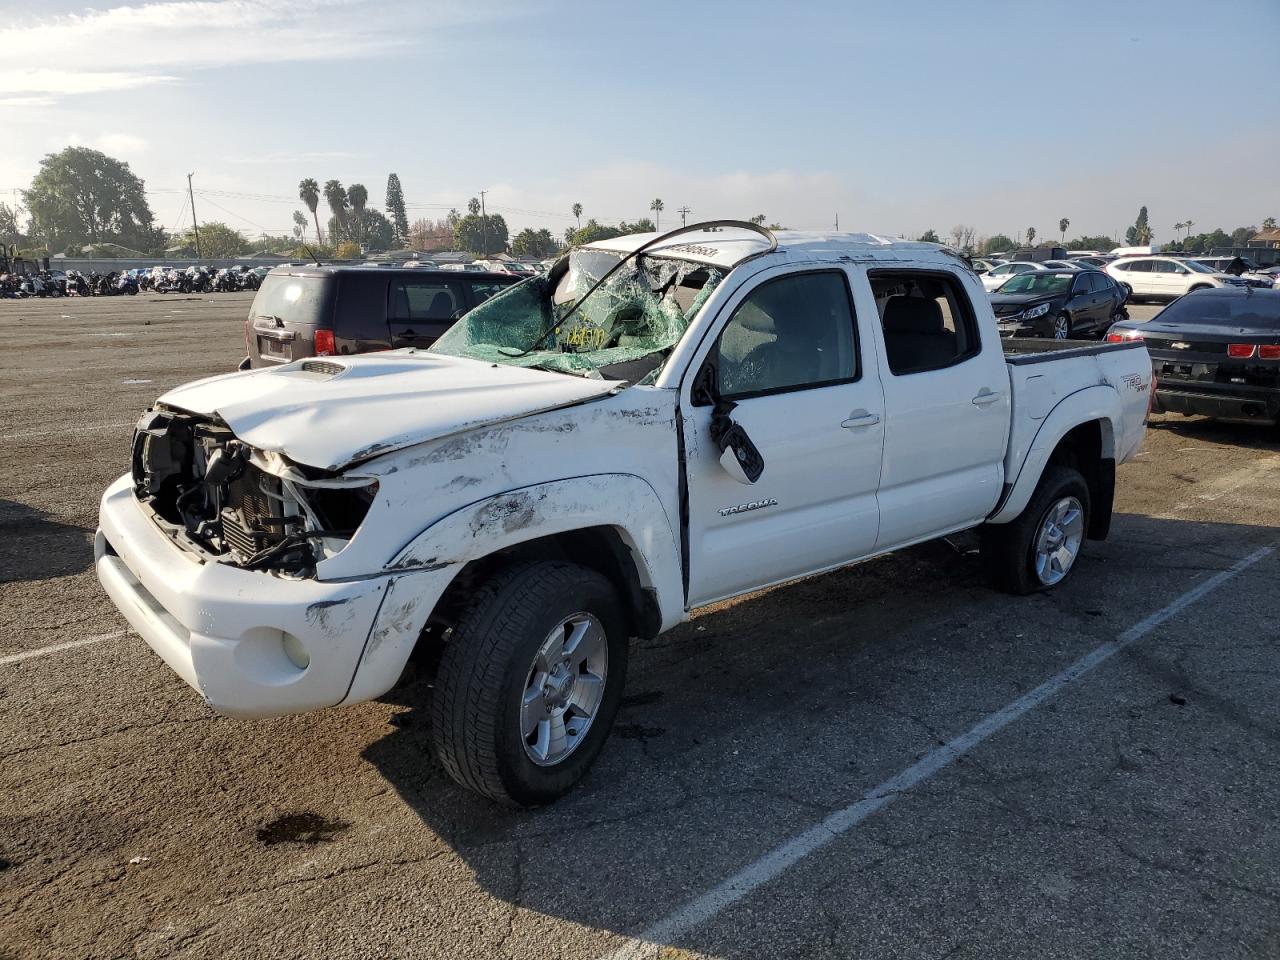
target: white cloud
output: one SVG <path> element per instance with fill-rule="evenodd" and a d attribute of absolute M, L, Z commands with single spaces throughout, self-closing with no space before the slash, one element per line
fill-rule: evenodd
<path fill-rule="evenodd" d="M 430 30 L 499 15 L 497 11 L 477 10 L 448 0 L 431 4 L 361 0 L 180 0 L 120 6 L 34 20 L 30 18 L 0 29 L 0 49 L 5 51 L 0 73 L 0 89 L 12 94 L 63 95 L 119 90 L 170 82 L 193 70 L 246 64 L 360 59 L 410 46 Z"/>
<path fill-rule="evenodd" d="M 135 135 L 124 133 L 115 132 L 102 134 L 93 141 L 94 147 L 106 153 L 127 159 L 148 149 L 148 142 L 144 139 Z"/>
<path fill-rule="evenodd" d="M 356 160 L 369 158 L 369 154 L 345 151 L 320 151 L 286 152 L 278 151 L 255 156 L 248 155 L 227 158 L 230 163 L 239 164 L 295 164 L 339 160 Z"/>

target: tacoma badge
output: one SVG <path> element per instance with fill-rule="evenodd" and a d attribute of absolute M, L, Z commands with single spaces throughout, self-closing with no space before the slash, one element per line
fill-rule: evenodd
<path fill-rule="evenodd" d="M 718 511 L 721 517 L 726 517 L 732 515 L 756 510 L 777 505 L 778 501 L 774 498 L 769 498 L 723 508 Z"/>

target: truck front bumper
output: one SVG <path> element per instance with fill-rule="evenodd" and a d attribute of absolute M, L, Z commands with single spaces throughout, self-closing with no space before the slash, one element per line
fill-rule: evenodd
<path fill-rule="evenodd" d="M 323 582 L 237 568 L 181 549 L 158 526 L 147 507 L 137 501 L 127 474 L 110 486 L 103 496 L 95 545 L 95 567 L 105 591 L 148 645 L 219 712 L 246 718 L 283 715 L 351 702 L 358 669 L 364 675 L 359 700 L 380 695 L 393 684 L 403 663 L 363 662 L 371 635 L 377 637 L 376 648 L 407 653 L 449 578 L 382 575 L 352 581 Z M 380 622 L 379 613 L 393 582 L 412 578 L 412 584 L 400 584 L 402 596 L 412 585 L 421 616 L 406 618 L 401 607 L 387 613 L 395 622 Z"/>

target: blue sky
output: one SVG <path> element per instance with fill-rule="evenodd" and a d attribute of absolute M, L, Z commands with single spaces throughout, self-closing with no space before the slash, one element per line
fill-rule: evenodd
<path fill-rule="evenodd" d="M 841 228 L 911 234 L 968 223 L 981 234 L 1037 229 L 1041 237 L 1056 235 L 1059 217 L 1071 218 L 1070 234 L 1120 232 L 1146 203 L 1158 239 L 1171 239 L 1175 220 L 1228 229 L 1280 214 L 1280 116 L 1275 95 L 1238 94 L 1237 88 L 1260 91 L 1271 83 L 1280 31 L 1280 0 L 1124 2 L 694 3 L 469 3 L 381 0 L 208 0 L 145 4 L 0 2 L 0 22 L 20 24 L 0 29 L 0 200 L 28 184 L 43 154 L 75 142 L 124 158 L 146 181 L 157 220 L 168 228 L 190 221 L 181 197 L 187 171 L 195 171 L 200 219 L 221 219 L 250 233 L 288 231 L 300 177 L 363 182 L 380 206 L 388 171 L 399 172 L 413 216 L 439 216 L 482 189 L 511 225 L 565 229 L 575 200 L 601 220 L 644 217 L 654 196 L 664 199 L 668 223 L 685 204 L 697 219 L 762 214 L 796 228 Z"/>

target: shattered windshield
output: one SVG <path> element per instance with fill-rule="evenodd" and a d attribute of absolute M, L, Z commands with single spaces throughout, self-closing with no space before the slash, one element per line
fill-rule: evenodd
<path fill-rule="evenodd" d="M 433 352 L 505 364 L 534 367 L 591 378 L 651 382 L 695 315 L 724 276 L 717 268 L 675 259 L 640 256 L 627 263 L 573 310 L 574 306 L 624 255 L 607 251 L 580 249 L 570 254 L 568 270 L 529 279 L 502 292 L 465 315 L 429 349 Z M 563 319 L 563 324 L 548 334 Z"/>

